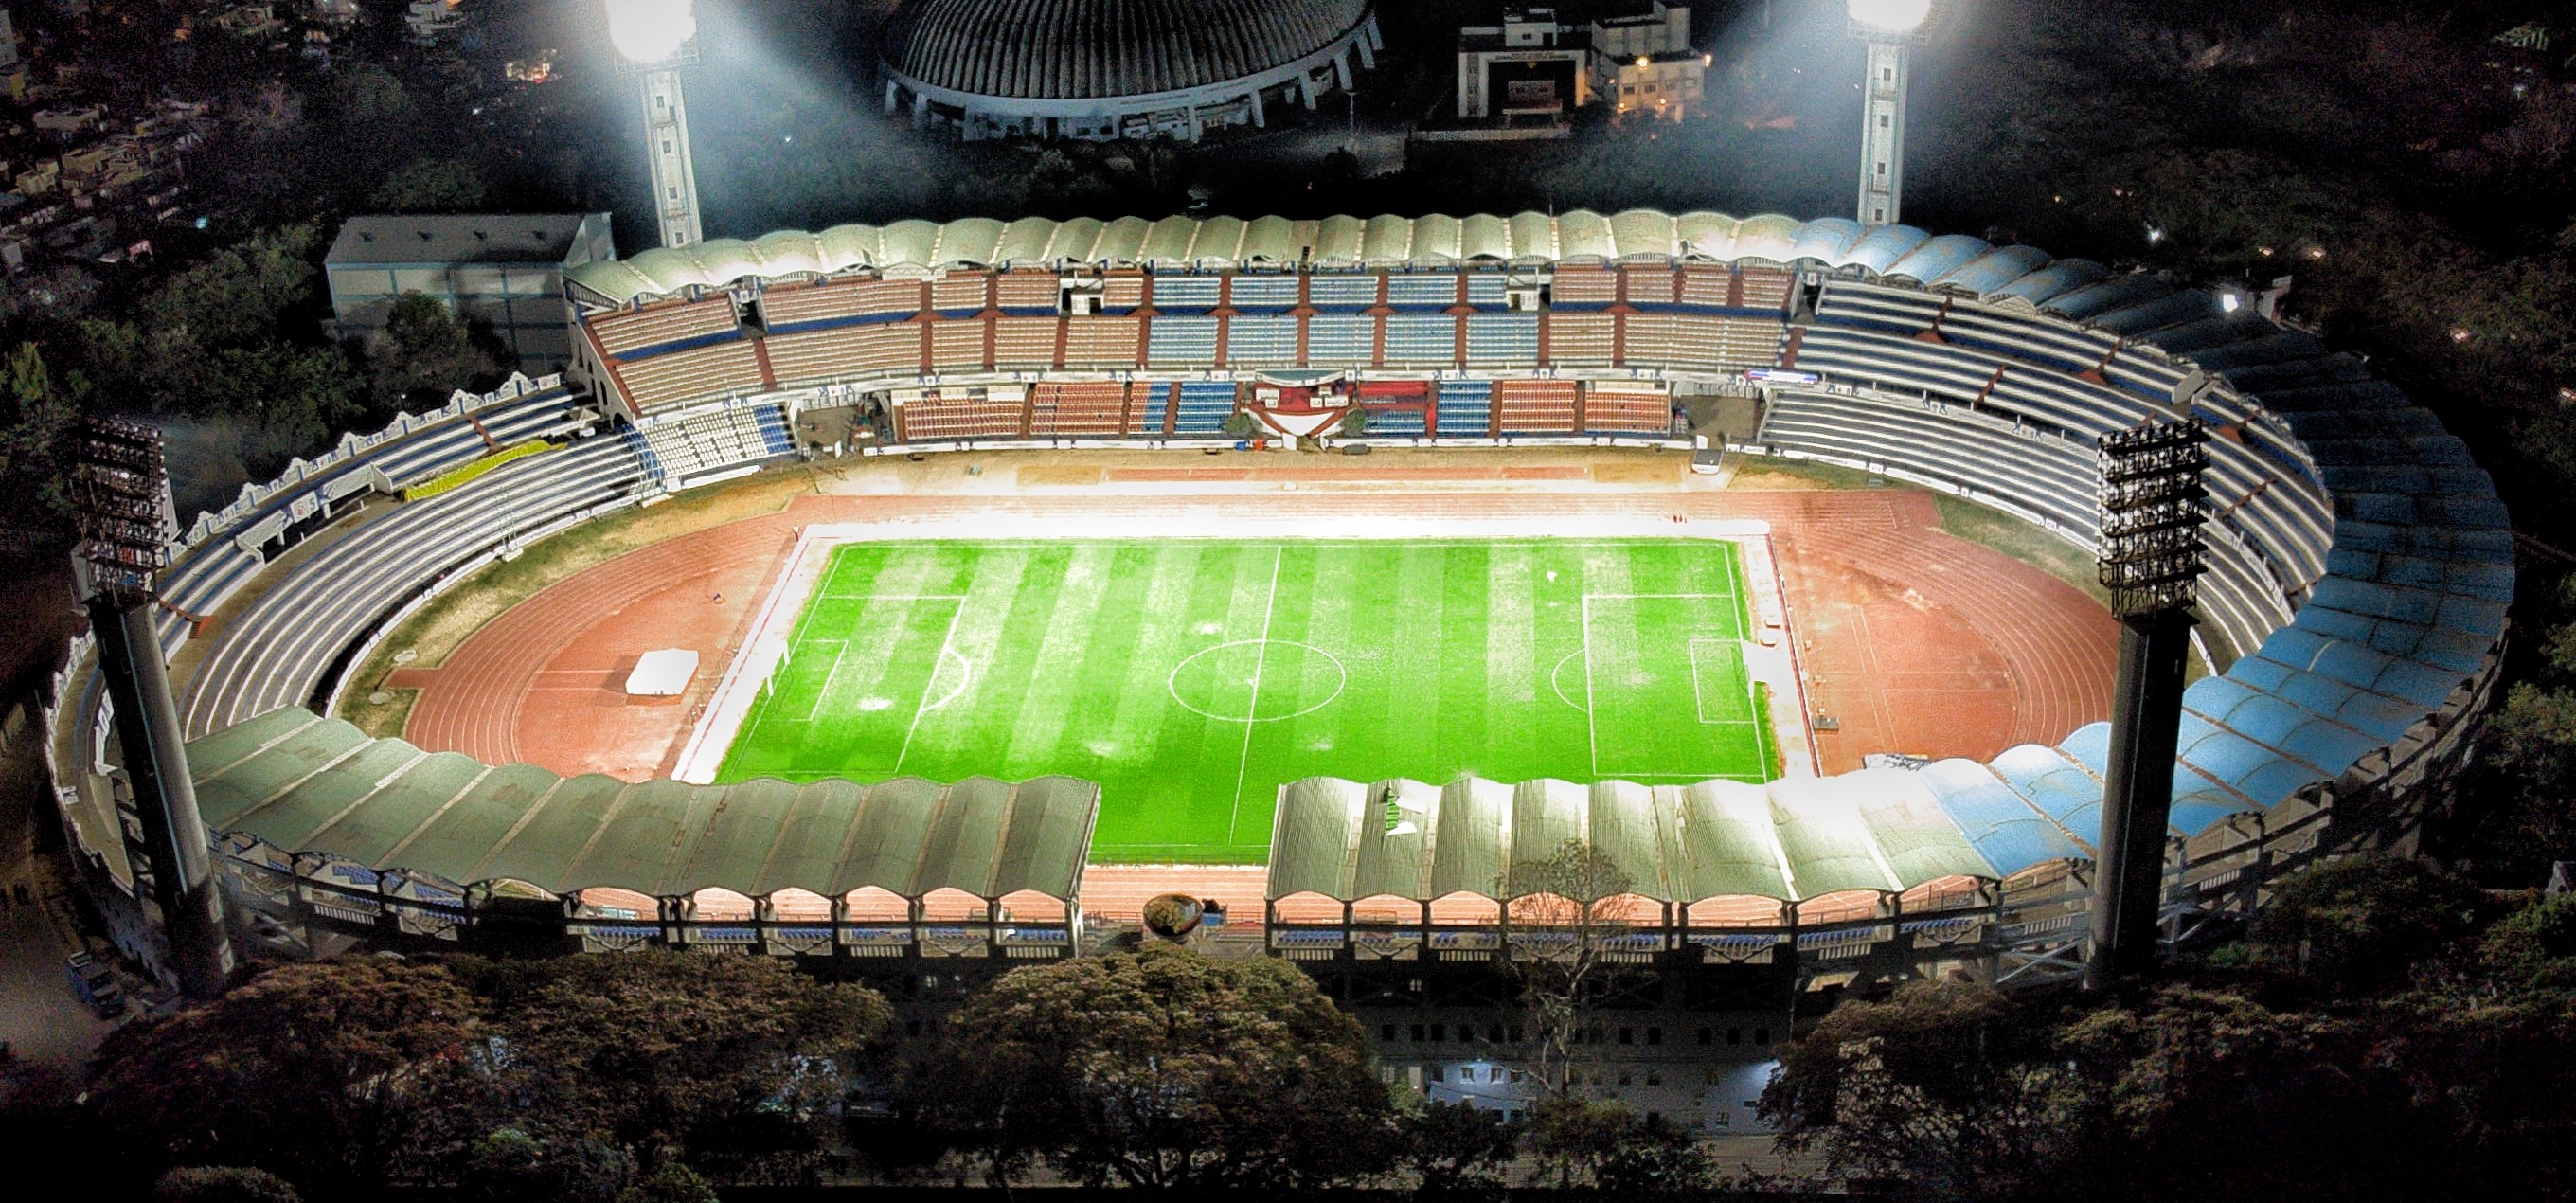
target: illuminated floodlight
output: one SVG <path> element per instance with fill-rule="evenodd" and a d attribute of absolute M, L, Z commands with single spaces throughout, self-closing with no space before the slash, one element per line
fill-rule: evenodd
<path fill-rule="evenodd" d="M 1853 21 L 1870 28 L 1898 34 L 1909 33 L 1921 26 L 1929 18 L 1933 0 L 1848 0 L 1848 14 Z"/>
<path fill-rule="evenodd" d="M 674 56 L 697 32 L 693 0 L 607 0 L 611 39 L 619 54 L 630 62 L 639 64 L 660 63 Z"/>

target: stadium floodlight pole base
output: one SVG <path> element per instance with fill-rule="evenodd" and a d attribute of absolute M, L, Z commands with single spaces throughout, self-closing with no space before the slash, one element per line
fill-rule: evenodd
<path fill-rule="evenodd" d="M 103 591 L 87 601 L 124 768 L 148 859 L 149 895 L 162 914 L 164 932 L 182 993 L 194 1000 L 218 998 L 229 988 L 235 969 L 220 889 L 213 870 L 210 841 L 197 802 L 185 752 L 183 734 L 149 603 L 133 604 Z"/>
<path fill-rule="evenodd" d="M 2106 989 L 2121 978 L 2154 968 L 2157 959 L 2166 853 L 2186 663 L 2193 624 L 2189 611 L 2176 609 L 2124 618 L 2090 922 L 2092 948 L 2083 980 L 2086 990 Z"/>

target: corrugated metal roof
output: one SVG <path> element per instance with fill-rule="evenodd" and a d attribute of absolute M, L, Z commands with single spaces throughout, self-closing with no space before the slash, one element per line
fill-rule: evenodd
<path fill-rule="evenodd" d="M 1273 828 L 1268 897 L 1313 893 L 1345 901 L 1384 896 L 1426 901 L 1461 893 L 1498 898 L 1513 866 L 1546 860 L 1568 841 L 1580 841 L 1617 866 L 1635 895 L 1668 903 L 1751 896 L 1796 901 L 1845 890 L 1900 891 L 1948 877 L 1995 878 L 2003 875 L 1952 822 L 1920 776 L 1896 770 L 1873 770 L 1833 778 L 1784 780 L 1761 786 L 1728 781 L 1650 787 L 1618 780 L 1582 785 L 1548 779 L 1508 785 L 1470 778 L 1439 786 L 1402 779 L 1365 784 L 1336 778 L 1308 778 L 1283 786 Z"/>
<path fill-rule="evenodd" d="M 1014 784 L 981 777 L 946 786 L 911 777 L 882 783 L 756 781 L 728 786 L 696 786 L 663 779 L 632 784 L 597 774 L 566 779 L 530 765 L 487 767 L 456 753 L 427 753 L 400 739 L 372 740 L 347 723 L 290 707 L 191 742 L 188 751 L 206 825 L 217 832 L 250 836 L 283 851 L 325 853 L 379 872 L 399 870 L 464 886 L 509 878 L 561 895 L 588 887 L 612 887 L 668 898 L 715 886 L 756 897 L 793 887 L 832 897 L 872 886 L 912 899 L 947 888 L 993 900 L 1026 889 L 1069 900 L 1077 891 L 1098 810 L 1098 786 L 1059 775 Z"/>
<path fill-rule="evenodd" d="M 998 98 L 1073 100 L 1143 95 L 1195 88 L 1259 74 L 1319 51 L 1349 32 L 1369 14 L 1369 0 L 909 0 L 886 25 L 884 60 L 890 72 L 948 91 Z"/>

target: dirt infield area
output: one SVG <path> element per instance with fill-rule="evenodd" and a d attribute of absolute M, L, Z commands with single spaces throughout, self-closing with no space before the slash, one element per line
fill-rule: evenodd
<path fill-rule="evenodd" d="M 1679 471 L 1678 459 L 1629 462 L 1571 452 L 1494 471 L 1491 458 L 1461 466 L 1377 457 L 1384 469 L 1255 466 L 1212 458 L 1209 469 L 1139 474 L 1145 465 L 1065 463 L 1065 457 L 975 457 L 985 464 L 874 465 L 856 472 L 790 470 L 741 483 L 729 500 L 684 499 L 612 532 L 593 553 L 499 591 L 499 601 L 451 606 L 445 625 L 414 623 L 387 645 L 416 654 L 376 682 L 392 699 L 369 726 L 433 750 L 457 750 L 491 763 L 527 761 L 561 773 L 601 772 L 632 780 L 667 774 L 803 525 L 981 514 L 1005 531 L 1016 514 L 1095 517 L 1105 534 L 1178 507 L 1223 512 L 1231 506 L 1328 525 L 1337 518 L 1368 516 L 1673 516 L 1770 521 L 1812 719 L 1818 714 L 1821 772 L 1857 769 L 1869 752 L 1986 758 L 2020 742 L 2050 742 L 2107 713 L 2118 629 L 2100 605 L 2060 577 L 1944 531 L 1941 498 L 1908 488 L 1827 489 L 1766 474 L 1729 489 Z M 628 698 L 621 686 L 643 652 L 672 646 L 699 651 L 702 667 L 682 697 Z"/>

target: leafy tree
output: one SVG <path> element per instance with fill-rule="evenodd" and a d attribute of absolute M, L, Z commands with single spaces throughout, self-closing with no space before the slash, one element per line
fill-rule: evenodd
<path fill-rule="evenodd" d="M 487 191 L 481 175 L 470 162 L 458 159 L 425 158 L 413 161 L 391 174 L 367 200 L 370 207 L 386 212 L 401 213 L 462 212 L 482 206 Z"/>
<path fill-rule="evenodd" d="M 2544 899 L 2511 915 L 2486 930 L 2478 950 L 2479 969 L 2499 988 L 2513 992 L 2555 991 L 2576 994 L 2576 893 Z"/>
<path fill-rule="evenodd" d="M 1437 1196 L 1499 1188 L 1518 1148 L 1518 1134 L 1499 1112 L 1469 1103 L 1431 1100 L 1401 1116 L 1401 1165 L 1416 1176 L 1421 1194 Z"/>
<path fill-rule="evenodd" d="M 952 1018 L 943 1054 L 931 1072 L 952 1124 L 1007 1178 L 1042 1156 L 1081 1182 L 1209 1191 L 1298 1187 L 1357 1179 L 1383 1170 L 1393 1159 L 1390 1102 L 1374 1071 L 1360 1029 L 1295 968 L 1274 960 L 1214 960 L 1177 947 L 1156 945 L 1136 951 L 1016 970 L 967 1002 Z"/>
<path fill-rule="evenodd" d="M 459 388 L 473 388 L 498 373 L 500 364 L 473 344 L 464 325 L 456 320 L 444 303 L 419 292 L 405 292 L 392 305 L 383 332 L 370 343 L 368 355 L 378 406 L 388 408 L 427 409 L 443 403 L 450 392 Z"/>
<path fill-rule="evenodd" d="M 667 1161 L 654 1170 L 630 1183 L 618 1196 L 617 1203 L 718 1203 L 718 1197 L 712 1186 L 694 1171 L 677 1161 Z"/>
<path fill-rule="evenodd" d="M 2046 1192 L 2046 1161 L 2060 1151 L 2079 1091 L 2046 1058 L 2045 1030 L 2011 1000 L 1988 987 L 1960 979 L 1909 983 L 1884 1002 L 1846 1000 L 1789 1049 L 1759 1104 L 1759 1112 L 1778 1127 L 1784 1151 L 1817 1154 L 1831 1171 L 1843 1175 L 1905 1183 L 1911 1192 L 1925 1198 L 2014 1198 Z"/>
<path fill-rule="evenodd" d="M 2311 867 L 2285 881 L 2261 913 L 2253 932 L 2254 964 L 2291 975 L 2332 997 L 2349 998 L 2383 994 L 2403 985 L 2416 966 L 2447 954 L 2476 932 L 2486 900 L 2474 884 L 2415 858 L 2366 856 Z"/>
<path fill-rule="evenodd" d="M 862 986 L 824 983 L 769 958 L 653 953 L 474 966 L 475 984 L 495 1016 L 515 1073 L 561 1129 L 600 1132 L 627 1149 L 675 1148 L 699 1163 L 754 1170 L 762 1157 L 810 1157 L 820 1145 L 815 1129 L 843 1092 L 840 1060 L 883 1029 L 892 1015 L 882 997 Z"/>
<path fill-rule="evenodd" d="M 36 343 L 23 343 L 7 358 L 7 396 L 0 399 L 0 505 L 6 505 L 9 525 L 53 527 L 68 516 L 68 499 L 64 483 L 64 440 L 79 417 L 74 395 L 80 382 L 68 389 L 56 383 Z"/>
<path fill-rule="evenodd" d="M 300 1195 L 290 1183 L 264 1170 L 240 1167 L 186 1167 L 169 1171 L 155 1183 L 152 1193 L 153 1203 L 300 1203 Z"/>
<path fill-rule="evenodd" d="M 1578 1049 L 1590 1025 L 1598 998 L 1634 973 L 1614 956 L 1613 943 L 1628 930 L 1619 905 L 1634 885 L 1618 864 L 1581 839 L 1569 839 L 1544 858 L 1511 864 L 1496 887 L 1503 898 L 1505 927 L 1549 939 L 1548 944 L 1529 944 L 1530 956 L 1514 956 L 1509 963 L 1535 1036 L 1531 1067 L 1542 1088 L 1559 1099 L 1571 1096 Z"/>
<path fill-rule="evenodd" d="M 2240 1198 L 2287 1199 L 2416 1199 L 2444 1197 L 2444 1180 L 2457 1172 L 2452 1133 L 2417 1105 L 2420 1094 L 2385 1052 L 2383 1026 L 2367 1015 L 2351 1019 L 2271 1008 L 2239 995 L 2171 987 L 2137 1005 L 2106 1008 L 2064 1026 L 2059 1051 L 2086 1083 L 2083 1104 L 2061 1122 L 2076 1147 L 2051 1173 L 2106 1186 L 2113 1199 Z"/>
<path fill-rule="evenodd" d="M 593 1136 L 542 1140 L 517 1127 L 503 1127 L 490 1132 L 467 1149 L 458 1176 L 464 1196 L 479 1203 L 617 1203 L 633 1175 L 633 1158 Z"/>
<path fill-rule="evenodd" d="M 1639 1116 L 1620 1103 L 1576 1098 L 1546 1098 L 1534 1105 L 1525 1135 L 1528 1148 L 1558 1187 L 1594 1187 L 1614 1197 L 1702 1190 L 1716 1184 L 1716 1167 L 1707 1150 L 1682 1130 Z"/>
<path fill-rule="evenodd" d="M 368 958 L 288 965 L 263 973 L 217 1002 L 129 1025 L 110 1035 L 101 1049 L 94 1091 L 112 1122 L 156 1153 L 183 1161 L 256 1166 L 325 1194 L 382 1185 L 439 1157 L 447 1119 L 477 1104 L 476 1075 L 469 1071 L 488 1030 L 480 1003 L 444 966 Z"/>

